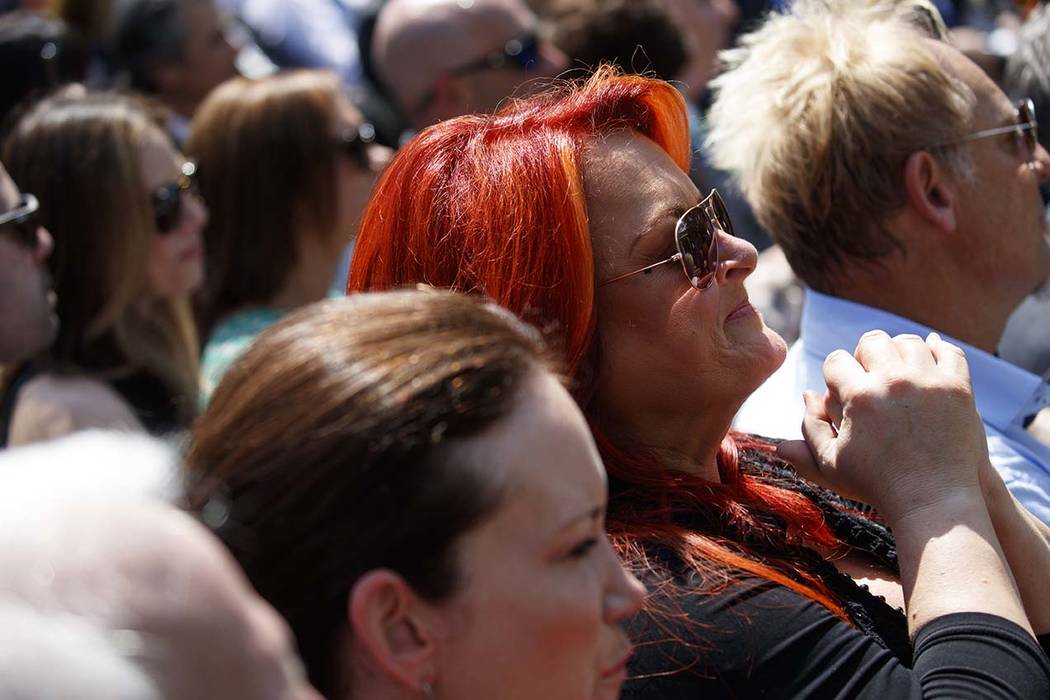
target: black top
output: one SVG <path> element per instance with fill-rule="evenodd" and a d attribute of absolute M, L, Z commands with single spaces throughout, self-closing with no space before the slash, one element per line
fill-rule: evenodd
<path fill-rule="evenodd" d="M 803 546 L 789 553 L 793 559 L 807 562 L 844 607 L 849 624 L 823 606 L 783 586 L 746 574 L 735 574 L 733 584 L 719 586 L 717 580 L 699 581 L 695 572 L 665 546 L 645 546 L 648 563 L 655 568 L 645 582 L 652 593 L 647 611 L 634 617 L 627 626 L 637 647 L 622 696 L 623 700 L 694 700 L 716 698 L 868 698 L 882 700 L 901 698 L 1050 698 L 1050 666 L 1045 649 L 1050 637 L 1041 637 L 1039 643 L 1015 624 L 997 616 L 975 613 L 945 615 L 922 628 L 911 648 L 904 615 Z M 858 514 L 836 495 L 797 478 L 785 464 L 765 453 L 741 451 L 742 468 L 806 495 L 824 511 L 829 526 L 843 543 L 894 572 L 897 552 L 890 533 L 876 521 Z M 762 557 L 761 543 L 748 542 L 752 550 Z"/>
<path fill-rule="evenodd" d="M 919 632 L 911 658 L 899 658 L 876 638 L 842 621 L 826 608 L 779 585 L 751 577 L 718 594 L 694 593 L 662 601 L 687 615 L 673 623 L 644 614 L 635 617 L 629 629 L 638 646 L 629 669 L 630 680 L 625 685 L 621 700 L 708 700 L 720 698 L 867 698 L 878 700 L 905 698 L 1050 698 L 1050 663 L 1040 645 L 1018 626 L 1000 617 L 977 613 L 959 613 L 936 618 Z"/>

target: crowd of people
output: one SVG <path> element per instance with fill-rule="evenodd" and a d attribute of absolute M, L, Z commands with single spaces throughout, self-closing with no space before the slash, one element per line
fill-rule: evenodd
<path fill-rule="evenodd" d="M 578 700 L 709 698 L 1050 698 L 1050 142 L 1036 115 L 1050 113 L 1050 5 L 999 0 L 171 0 L 0 1 L 0 698 Z"/>

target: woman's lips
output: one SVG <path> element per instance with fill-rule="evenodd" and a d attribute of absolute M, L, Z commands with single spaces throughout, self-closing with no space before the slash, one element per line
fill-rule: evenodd
<path fill-rule="evenodd" d="M 728 314 L 725 320 L 726 323 L 742 318 L 752 316 L 757 314 L 757 311 L 753 305 L 747 300 L 745 300 Z"/>

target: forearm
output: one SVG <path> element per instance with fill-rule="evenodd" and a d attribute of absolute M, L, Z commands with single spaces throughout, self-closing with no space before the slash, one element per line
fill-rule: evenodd
<path fill-rule="evenodd" d="M 1037 635 L 1050 632 L 1050 597 L 1046 593 L 1047 581 L 1050 581 L 1050 529 L 1025 509 L 1010 493 L 997 473 L 989 466 L 990 473 L 982 477 L 982 489 L 995 532 L 1015 580 L 1028 619 Z"/>
<path fill-rule="evenodd" d="M 913 637 L 928 622 L 943 615 L 962 612 L 986 613 L 1004 618 L 1032 632 L 1016 585 L 981 493 L 974 489 L 958 492 L 889 520 L 897 541 L 901 579 L 907 603 L 909 630 Z"/>

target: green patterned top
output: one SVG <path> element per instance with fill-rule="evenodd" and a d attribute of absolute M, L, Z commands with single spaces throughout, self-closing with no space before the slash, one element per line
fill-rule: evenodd
<path fill-rule="evenodd" d="M 216 325 L 204 349 L 201 364 L 201 387 L 200 406 L 203 410 L 221 379 L 234 361 L 245 351 L 259 333 L 282 318 L 282 313 L 270 308 L 258 307 L 229 315 Z"/>

